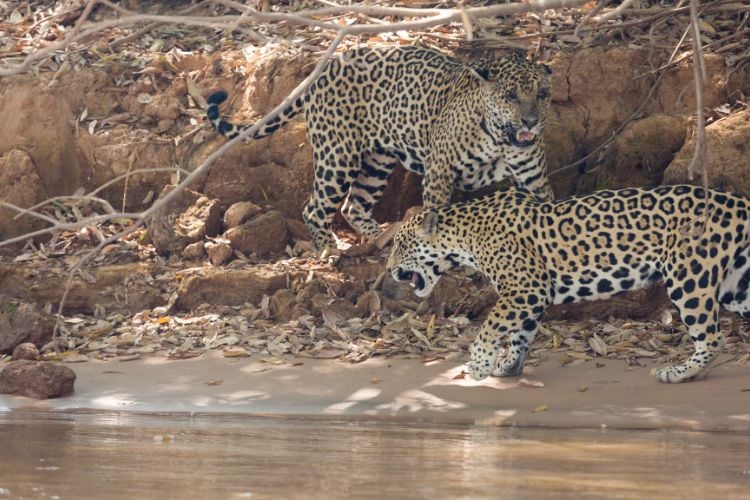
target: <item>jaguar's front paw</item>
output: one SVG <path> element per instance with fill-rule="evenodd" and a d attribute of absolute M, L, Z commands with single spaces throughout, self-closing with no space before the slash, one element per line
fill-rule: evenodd
<path fill-rule="evenodd" d="M 490 375 L 492 371 L 492 368 L 489 362 L 485 361 L 470 361 L 468 364 L 468 371 L 471 377 L 476 380 L 480 380 L 484 379 Z"/>
<path fill-rule="evenodd" d="M 700 371 L 699 367 L 692 367 L 686 363 L 684 364 L 678 364 L 655 370 L 653 373 L 661 383 L 679 383 L 689 381 L 698 375 Z"/>
<path fill-rule="evenodd" d="M 469 375 L 476 380 L 481 380 L 487 377 L 491 374 L 496 362 L 499 351 L 499 347 L 495 347 L 493 343 L 484 338 L 480 335 L 470 347 L 470 359 L 468 365 Z"/>
<path fill-rule="evenodd" d="M 517 356 L 508 356 L 500 361 L 492 372 L 492 375 L 496 377 L 514 377 L 522 374 L 523 370 L 524 360 Z"/>

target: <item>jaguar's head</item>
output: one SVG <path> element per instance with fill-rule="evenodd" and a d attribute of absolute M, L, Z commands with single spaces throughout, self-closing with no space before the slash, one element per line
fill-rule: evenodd
<path fill-rule="evenodd" d="M 494 61 L 477 62 L 472 66 L 483 81 L 482 91 L 485 98 L 489 124 L 494 133 L 503 135 L 506 141 L 515 147 L 528 147 L 534 145 L 543 132 L 546 123 L 551 101 L 551 69 L 547 65 L 531 62 L 516 52 Z"/>
<path fill-rule="evenodd" d="M 394 239 L 394 244 L 387 262 L 387 269 L 395 280 L 401 282 L 408 282 L 415 290 L 415 294 L 420 297 L 425 297 L 430 293 L 442 275 L 449 269 L 458 265 L 456 253 L 452 252 L 441 236 L 439 231 L 440 215 L 436 210 L 427 210 L 415 216 L 404 224 L 398 231 Z"/>

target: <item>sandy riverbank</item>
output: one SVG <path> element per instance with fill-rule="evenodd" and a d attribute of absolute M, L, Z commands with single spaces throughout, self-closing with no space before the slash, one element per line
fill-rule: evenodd
<path fill-rule="evenodd" d="M 72 397 L 43 401 L 0 395 L 0 411 L 19 410 L 162 412 L 260 414 L 391 418 L 412 420 L 569 428 L 662 428 L 716 431 L 750 431 L 750 370 L 727 363 L 715 366 L 704 380 L 678 385 L 661 384 L 649 376 L 650 366 L 632 368 L 617 359 L 563 367 L 553 356 L 536 367 L 526 369 L 525 380 L 544 383 L 544 387 L 525 386 L 520 379 L 492 379 L 479 382 L 454 377 L 461 373 L 462 365 L 444 361 L 424 362 L 407 359 L 374 359 L 354 365 L 339 362 L 287 357 L 268 363 L 255 358 L 224 359 L 214 352 L 198 358 L 176 361 L 155 357 L 129 362 L 93 362 L 71 365 L 77 373 L 76 392 Z"/>

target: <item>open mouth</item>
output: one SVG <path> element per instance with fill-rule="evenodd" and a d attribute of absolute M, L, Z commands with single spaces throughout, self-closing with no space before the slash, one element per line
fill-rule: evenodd
<path fill-rule="evenodd" d="M 404 281 L 409 282 L 410 285 L 417 290 L 423 290 L 425 286 L 425 281 L 421 274 L 417 272 L 408 271 L 398 268 L 397 272 L 398 276 L 398 281 Z"/>
<path fill-rule="evenodd" d="M 536 134 L 528 130 L 518 131 L 515 128 L 511 128 L 508 132 L 509 137 L 510 141 L 514 146 L 521 147 L 526 147 L 534 144 L 536 139 Z"/>

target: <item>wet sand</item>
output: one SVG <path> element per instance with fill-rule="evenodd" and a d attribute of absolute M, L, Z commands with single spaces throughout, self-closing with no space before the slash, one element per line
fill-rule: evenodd
<path fill-rule="evenodd" d="M 703 380 L 677 385 L 662 384 L 648 374 L 653 366 L 631 367 L 619 360 L 588 361 L 577 366 L 560 366 L 560 360 L 553 355 L 536 367 L 528 367 L 523 377 L 510 379 L 493 378 L 479 382 L 455 377 L 461 373 L 463 365 L 440 360 L 428 363 L 406 359 L 372 359 L 360 364 L 347 364 L 340 361 L 285 357 L 273 364 L 254 358 L 228 359 L 210 352 L 198 358 L 176 361 L 155 357 L 127 362 L 91 362 L 67 365 L 77 372 L 76 391 L 71 397 L 42 401 L 12 396 L 0 396 L 0 411 L 17 410 L 108 411 L 147 413 L 230 414 L 360 417 L 495 425 L 561 428 L 674 429 L 750 432 L 750 368 L 719 362 Z M 520 379 L 544 383 L 544 387 L 525 386 Z"/>

